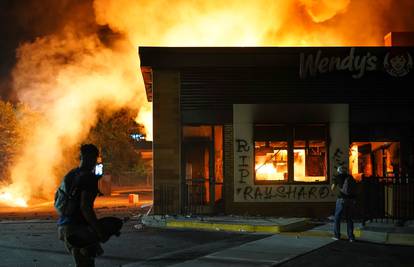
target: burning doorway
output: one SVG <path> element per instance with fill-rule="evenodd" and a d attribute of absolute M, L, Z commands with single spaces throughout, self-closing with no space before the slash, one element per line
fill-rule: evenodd
<path fill-rule="evenodd" d="M 184 206 L 188 213 L 210 213 L 215 212 L 222 208 L 223 172 L 223 127 L 219 125 L 212 126 L 201 125 L 203 126 L 183 126 L 182 153 L 182 168 L 184 176 L 184 189 L 186 196 Z"/>

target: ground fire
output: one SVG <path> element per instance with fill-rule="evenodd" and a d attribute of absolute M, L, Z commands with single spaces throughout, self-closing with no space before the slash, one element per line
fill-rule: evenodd
<path fill-rule="evenodd" d="M 79 144 L 96 122 L 98 110 L 103 108 L 110 113 L 124 107 L 139 110 L 136 121 L 145 125 L 148 139 L 152 138 L 152 118 L 151 105 L 147 103 L 136 51 L 137 46 L 151 45 L 160 46 L 336 46 L 383 45 L 383 36 L 391 29 L 386 29 L 381 16 L 393 4 L 386 0 L 379 1 L 374 7 L 370 1 L 339 0 L 335 1 L 294 0 L 284 1 L 263 0 L 255 1 L 135 1 L 95 0 L 93 5 L 95 24 L 89 28 L 73 21 L 79 20 L 74 14 L 60 31 L 37 38 L 31 42 L 21 44 L 17 51 L 17 62 L 13 72 L 13 88 L 19 100 L 42 114 L 41 118 L 32 126 L 29 137 L 10 170 L 10 183 L 0 187 L 0 202 L 12 206 L 28 206 L 33 198 L 50 199 L 60 179 L 57 171 L 65 160 L 65 151 Z M 257 159 L 257 179 L 267 180 L 271 175 L 275 180 L 286 179 L 286 151 L 282 149 L 268 153 Z M 326 179 L 326 175 L 307 174 L 305 162 L 310 163 L 303 147 L 294 150 L 296 178 L 301 179 Z M 100 32 L 91 30 L 97 26 L 108 28 L 113 35 L 102 37 Z M 364 35 L 355 29 L 363 25 Z M 266 161 L 273 156 L 272 163 Z"/>

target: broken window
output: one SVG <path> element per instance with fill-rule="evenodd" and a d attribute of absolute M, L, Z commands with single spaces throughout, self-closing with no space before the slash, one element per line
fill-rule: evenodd
<path fill-rule="evenodd" d="M 326 172 L 327 168 L 326 163 L 327 159 L 326 148 L 327 128 L 325 125 L 298 125 L 294 127 L 294 181 L 299 182 L 319 182 L 327 180 Z"/>
<path fill-rule="evenodd" d="M 294 181 L 307 182 L 313 182 L 326 181 L 326 149 L 324 140 L 303 140 L 299 141 L 294 141 Z"/>
<path fill-rule="evenodd" d="M 327 132 L 325 125 L 300 125 L 294 126 L 272 125 L 256 125 L 254 130 L 255 146 L 255 181 L 260 183 L 284 181 L 301 182 L 321 182 L 327 180 L 326 172 L 327 168 L 326 138 Z"/>
<path fill-rule="evenodd" d="M 255 161 L 256 181 L 283 181 L 288 179 L 288 157 L 287 142 L 283 141 L 255 141 Z"/>
<path fill-rule="evenodd" d="M 283 125 L 256 125 L 254 130 L 255 146 L 255 181 L 260 182 L 267 182 L 288 181 L 288 128 Z"/>
<path fill-rule="evenodd" d="M 349 171 L 356 180 L 360 180 L 365 177 L 400 177 L 400 142 L 355 142 L 351 144 L 349 162 Z"/>

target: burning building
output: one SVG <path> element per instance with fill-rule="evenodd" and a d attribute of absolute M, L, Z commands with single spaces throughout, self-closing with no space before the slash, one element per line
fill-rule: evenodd
<path fill-rule="evenodd" d="M 414 139 L 413 98 L 409 89 L 414 80 L 413 60 L 414 47 L 406 46 L 412 35 L 394 33 L 386 37 L 386 43 L 400 46 L 364 47 L 214 47 L 185 48 L 181 47 L 140 47 L 139 51 L 148 100 L 153 101 L 153 143 L 154 213 L 213 213 L 294 216 L 329 216 L 333 210 L 335 197 L 329 188 L 337 166 L 344 164 L 350 167 L 350 172 L 359 181 L 373 177 L 405 177 L 413 173 Z"/>

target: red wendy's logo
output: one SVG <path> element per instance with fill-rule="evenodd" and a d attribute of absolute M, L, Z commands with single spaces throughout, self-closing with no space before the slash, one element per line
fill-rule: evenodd
<path fill-rule="evenodd" d="M 395 51 L 391 51 L 386 54 L 384 58 L 384 68 L 388 73 L 389 74 L 394 77 L 402 77 L 408 74 L 412 68 L 413 66 L 413 61 L 411 55 L 407 52 Z"/>

